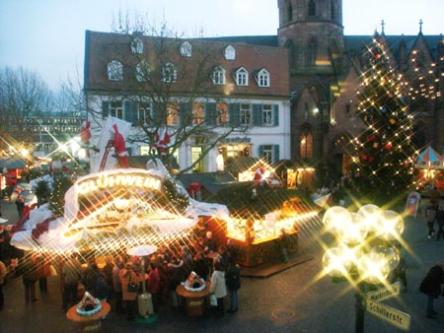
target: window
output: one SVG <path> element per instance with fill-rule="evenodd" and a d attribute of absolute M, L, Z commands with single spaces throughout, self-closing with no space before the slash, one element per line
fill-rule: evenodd
<path fill-rule="evenodd" d="M 224 52 L 224 56 L 226 60 L 235 60 L 236 58 L 236 52 L 235 48 L 231 45 L 229 45 L 225 48 Z"/>
<path fill-rule="evenodd" d="M 139 82 L 143 82 L 147 81 L 149 76 L 150 70 L 149 65 L 144 61 L 140 61 L 136 66 L 136 80 Z"/>
<path fill-rule="evenodd" d="M 131 52 L 134 54 L 142 54 L 143 52 L 143 43 L 141 39 L 137 37 L 132 40 L 130 45 L 131 49 Z"/>
<path fill-rule="evenodd" d="M 272 105 L 262 105 L 262 125 L 265 126 L 273 126 L 273 112 Z"/>
<path fill-rule="evenodd" d="M 192 46 L 190 42 L 186 41 L 182 43 L 180 47 L 180 52 L 181 56 L 186 57 L 191 57 L 192 55 Z"/>
<path fill-rule="evenodd" d="M 205 117 L 205 113 L 204 104 L 199 102 L 195 102 L 193 105 L 192 114 L 193 119 L 192 120 L 193 125 L 199 125 L 204 123 Z"/>
<path fill-rule="evenodd" d="M 270 85 L 270 76 L 269 72 L 265 69 L 263 69 L 259 71 L 257 77 L 257 82 L 259 87 L 269 87 Z"/>
<path fill-rule="evenodd" d="M 240 125 L 243 126 L 250 126 L 251 124 L 252 118 L 251 109 L 251 105 L 249 104 L 241 104 L 240 107 L 240 116 L 239 114 L 240 120 Z"/>
<path fill-rule="evenodd" d="M 175 126 L 179 124 L 179 110 L 177 104 L 173 103 L 169 103 L 167 107 L 167 125 L 170 126 Z"/>
<path fill-rule="evenodd" d="M 262 151 L 261 152 L 260 157 L 270 164 L 273 163 L 273 145 L 264 145 L 260 146 Z"/>
<path fill-rule="evenodd" d="M 111 117 L 115 117 L 120 119 L 124 119 L 124 115 L 122 102 L 120 101 L 118 102 L 111 102 L 110 104 L 110 108 L 109 113 Z"/>
<path fill-rule="evenodd" d="M 287 8 L 287 22 L 291 22 L 293 18 L 293 9 L 291 4 L 289 1 Z"/>
<path fill-rule="evenodd" d="M 331 8 L 331 20 L 336 20 L 336 13 L 335 2 L 333 1 L 332 0 L 330 4 Z"/>
<path fill-rule="evenodd" d="M 123 67 L 122 63 L 116 60 L 112 60 L 114 61 L 109 62 L 107 66 L 107 69 L 108 79 L 112 81 L 118 81 L 123 80 Z"/>
<path fill-rule="evenodd" d="M 140 146 L 140 155 L 142 156 L 146 156 L 150 154 L 150 146 Z"/>
<path fill-rule="evenodd" d="M 313 149 L 313 137 L 310 129 L 309 128 L 304 128 L 300 137 L 300 155 L 301 159 L 305 159 L 308 160 L 312 159 Z"/>
<path fill-rule="evenodd" d="M 225 83 L 225 69 L 219 66 L 214 69 L 212 78 L 213 84 L 218 85 L 224 85 Z"/>
<path fill-rule="evenodd" d="M 228 124 L 229 120 L 229 116 L 228 105 L 225 103 L 217 103 L 216 107 L 217 117 L 216 119 L 217 125 L 221 125 L 222 126 Z"/>
<path fill-rule="evenodd" d="M 137 120 L 139 124 L 147 124 L 152 123 L 153 119 L 152 108 L 152 104 L 150 103 L 139 103 L 138 105 L 137 116 Z"/>
<path fill-rule="evenodd" d="M 176 82 L 177 76 L 177 71 L 175 67 L 172 63 L 168 63 L 164 65 L 162 69 L 162 82 L 167 83 L 172 83 Z"/>
<path fill-rule="evenodd" d="M 306 65 L 309 66 L 315 65 L 317 56 L 317 43 L 315 39 L 311 39 L 308 44 L 306 52 Z"/>
<path fill-rule="evenodd" d="M 308 6 L 308 16 L 316 16 L 316 5 L 314 0 L 310 0 Z"/>
<path fill-rule="evenodd" d="M 237 85 L 240 86 L 248 86 L 248 71 L 244 68 L 242 67 L 236 71 L 235 80 Z"/>

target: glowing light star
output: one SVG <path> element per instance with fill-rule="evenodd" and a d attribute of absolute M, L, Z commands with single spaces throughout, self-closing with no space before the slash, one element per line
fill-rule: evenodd
<path fill-rule="evenodd" d="M 350 271 L 358 262 L 358 254 L 356 248 L 351 248 L 344 246 L 341 246 L 333 248 L 326 250 L 326 251 L 322 259 L 325 274 L 337 278 L 344 277 L 348 276 Z"/>
<path fill-rule="evenodd" d="M 361 280 L 373 284 L 385 283 L 391 271 L 390 263 L 386 255 L 377 250 L 373 250 L 370 252 L 362 255 L 359 259 L 357 267 Z"/>
<path fill-rule="evenodd" d="M 356 213 L 350 213 L 352 218 L 350 220 L 346 220 L 342 222 L 342 228 L 341 232 L 337 236 L 339 241 L 348 244 L 360 244 L 364 242 L 367 236 L 368 232 L 367 225 L 361 222 L 360 216 Z"/>
<path fill-rule="evenodd" d="M 336 236 L 340 235 L 344 229 L 344 226 L 352 224 L 352 217 L 349 211 L 343 207 L 339 206 L 335 206 L 328 209 L 325 214 L 323 218 L 323 222 L 325 226 L 326 231 L 332 233 Z"/>
<path fill-rule="evenodd" d="M 377 232 L 380 226 L 381 220 L 382 211 L 379 207 L 375 205 L 369 204 L 370 205 L 365 205 L 360 208 L 357 213 L 361 222 L 365 225 L 368 232 Z"/>
<path fill-rule="evenodd" d="M 402 234 L 404 230 L 404 222 L 402 218 L 399 214 L 395 212 L 390 210 L 382 211 L 382 220 L 379 229 L 377 230 L 378 236 L 388 241 L 398 239 Z"/>

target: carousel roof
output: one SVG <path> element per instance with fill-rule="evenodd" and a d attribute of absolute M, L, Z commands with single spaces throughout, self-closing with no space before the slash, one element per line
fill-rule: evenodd
<path fill-rule="evenodd" d="M 442 166 L 442 162 L 444 158 L 431 147 L 430 146 L 426 148 L 418 155 L 416 162 L 416 166 L 419 167 L 429 167 L 431 166 L 436 167 L 440 167 Z"/>

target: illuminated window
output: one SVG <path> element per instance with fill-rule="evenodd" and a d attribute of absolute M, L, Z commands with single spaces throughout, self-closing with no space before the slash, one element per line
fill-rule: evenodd
<path fill-rule="evenodd" d="M 231 45 L 229 45 L 225 48 L 224 52 L 224 56 L 226 60 L 235 60 L 236 56 L 236 52 L 235 48 Z"/>
<path fill-rule="evenodd" d="M 193 105 L 192 114 L 193 118 L 192 121 L 193 125 L 199 125 L 203 123 L 204 123 L 205 117 L 205 111 L 204 104 L 199 102 L 195 102 Z"/>
<path fill-rule="evenodd" d="M 235 78 L 236 84 L 239 86 L 248 86 L 248 71 L 244 68 L 242 67 L 236 71 Z"/>
<path fill-rule="evenodd" d="M 121 101 L 117 102 L 111 102 L 110 104 L 110 108 L 109 113 L 111 117 L 115 117 L 120 119 L 124 119 L 124 115 L 123 106 Z"/>
<path fill-rule="evenodd" d="M 186 57 L 191 57 L 192 55 L 192 46 L 190 42 L 186 41 L 182 43 L 180 47 L 180 52 L 181 56 Z"/>
<path fill-rule="evenodd" d="M 257 80 L 259 88 L 260 87 L 269 87 L 270 85 L 270 73 L 265 69 L 261 69 L 263 70 L 260 70 L 257 76 Z"/>
<path fill-rule="evenodd" d="M 212 77 L 212 80 L 215 85 L 224 85 L 225 83 L 225 69 L 219 66 L 214 69 Z"/>
<path fill-rule="evenodd" d="M 260 146 L 262 151 L 261 152 L 261 158 L 265 160 L 266 162 L 270 164 L 273 163 L 273 145 L 264 145 Z"/>
<path fill-rule="evenodd" d="M 313 149 L 313 137 L 310 129 L 304 129 L 300 137 L 300 155 L 301 159 L 305 159 L 308 160 L 312 159 Z"/>
<path fill-rule="evenodd" d="M 153 119 L 152 108 L 152 104 L 150 103 L 139 103 L 137 113 L 137 119 L 139 124 L 147 124 L 152 123 Z"/>
<path fill-rule="evenodd" d="M 150 146 L 141 146 L 140 149 L 140 155 L 142 156 L 146 156 L 150 154 Z"/>
<path fill-rule="evenodd" d="M 142 54 L 143 52 L 143 43 L 141 39 L 139 38 L 134 38 L 131 42 L 130 46 L 131 48 L 131 52 L 134 54 Z"/>
<path fill-rule="evenodd" d="M 107 69 L 108 79 L 112 81 L 118 81 L 123 80 L 123 67 L 122 63 L 116 60 L 112 60 L 114 61 L 109 62 L 107 66 Z"/>
<path fill-rule="evenodd" d="M 239 113 L 240 125 L 243 126 L 250 126 L 252 121 L 251 105 L 249 104 L 241 104 L 240 107 L 240 115 Z"/>
<path fill-rule="evenodd" d="M 229 120 L 229 116 L 228 105 L 225 103 L 218 103 L 216 107 L 217 117 L 217 125 L 223 125 L 221 126 L 228 124 Z"/>
<path fill-rule="evenodd" d="M 177 126 L 179 123 L 179 110 L 177 104 L 173 103 L 169 103 L 169 104 L 167 107 L 167 125 L 172 126 Z"/>
<path fill-rule="evenodd" d="M 149 65 L 144 61 L 140 61 L 136 66 L 136 80 L 139 82 L 143 82 L 147 81 L 149 76 L 150 70 Z"/>
<path fill-rule="evenodd" d="M 177 71 L 175 67 L 172 63 L 168 63 L 163 66 L 161 74 L 162 78 L 162 82 L 167 83 L 172 83 L 176 82 L 177 78 Z"/>
<path fill-rule="evenodd" d="M 263 104 L 265 105 L 262 105 L 262 126 L 273 126 L 274 122 L 273 121 L 273 112 L 272 105 L 267 104 Z"/>

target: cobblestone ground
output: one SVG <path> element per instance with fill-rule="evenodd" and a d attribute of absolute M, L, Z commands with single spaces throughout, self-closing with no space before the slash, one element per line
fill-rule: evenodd
<path fill-rule="evenodd" d="M 314 255 L 315 259 L 267 279 L 243 279 L 240 294 L 240 309 L 238 313 L 220 318 L 208 317 L 200 319 L 188 319 L 181 310 L 175 311 L 165 304 L 161 309 L 156 327 L 150 329 L 127 323 L 124 318 L 111 314 L 104 322 L 104 332 L 210 332 L 255 332 L 279 332 L 310 333 L 325 332 L 338 333 L 354 331 L 354 300 L 353 293 L 346 284 L 334 284 L 327 278 L 314 281 L 321 269 L 321 250 L 314 240 L 304 239 L 304 248 Z M 416 256 L 407 256 L 408 269 L 407 273 L 409 286 L 408 291 L 399 298 L 385 301 L 385 303 L 411 314 L 412 318 L 412 326 L 410 332 L 419 333 L 444 333 L 444 298 L 437 299 L 435 308 L 438 313 L 437 319 L 426 319 L 425 314 L 426 297 L 418 292 L 419 283 L 429 267 L 438 261 L 444 261 L 444 241 L 427 240 L 425 236 L 426 229 L 423 217 L 407 220 L 405 238 Z M 59 289 L 56 278 L 51 278 L 48 295 L 38 295 L 39 301 L 30 305 L 25 305 L 21 280 L 11 281 L 5 288 L 6 307 L 0 314 L 0 332 L 9 333 L 40 332 L 50 333 L 67 332 L 75 332 L 75 327 L 65 319 L 65 315 L 62 311 Z M 399 332 L 394 327 L 366 313 L 365 322 L 365 332 L 378 333 Z M 10 217 L 13 222 L 16 218 L 16 212 L 8 205 L 4 205 L 4 214 Z"/>

